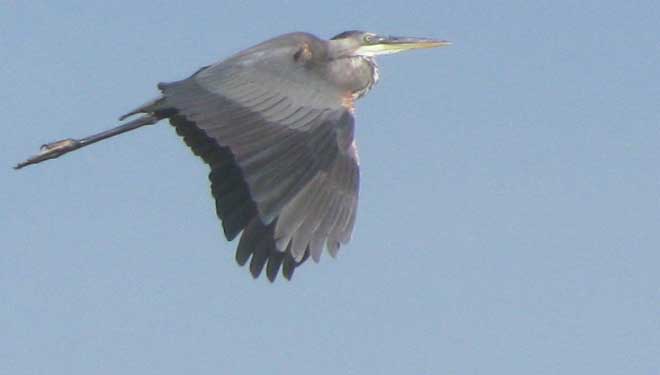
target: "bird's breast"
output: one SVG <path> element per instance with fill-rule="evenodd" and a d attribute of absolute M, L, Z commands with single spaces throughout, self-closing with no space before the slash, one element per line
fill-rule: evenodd
<path fill-rule="evenodd" d="M 363 97 L 377 82 L 379 77 L 378 67 L 373 59 L 366 57 L 357 56 L 353 57 L 334 60 L 329 65 L 326 78 L 343 91 L 351 94 L 354 100 Z"/>

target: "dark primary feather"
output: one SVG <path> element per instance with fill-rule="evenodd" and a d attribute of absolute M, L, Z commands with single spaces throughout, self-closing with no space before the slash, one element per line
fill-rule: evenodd
<path fill-rule="evenodd" d="M 255 278 L 266 268 L 267 277 L 273 281 L 281 268 L 284 277 L 290 278 L 296 268 L 310 256 L 318 262 L 324 246 L 334 256 L 341 245 L 350 239 L 356 214 L 359 180 L 357 153 L 353 139 L 354 119 L 348 108 L 344 108 L 345 96 L 352 94 L 330 84 L 323 76 L 323 71 L 309 67 L 304 58 L 323 59 L 318 39 L 308 34 L 298 33 L 276 38 L 242 52 L 222 62 L 203 68 L 188 79 L 159 85 L 164 96 L 137 111 L 157 113 L 169 119 L 188 146 L 210 166 L 211 189 L 227 240 L 232 240 L 242 232 L 236 255 L 237 262 L 243 266 L 250 260 L 249 270 Z"/>

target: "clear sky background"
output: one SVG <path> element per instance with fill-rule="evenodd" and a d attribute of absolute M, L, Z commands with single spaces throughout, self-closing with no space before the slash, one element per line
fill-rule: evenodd
<path fill-rule="evenodd" d="M 3 141 L 0 150 L 0 374 L 412 374 L 660 374 L 660 4 L 656 1 L 286 1 L 1 1 L 0 6 L 0 90 Z M 115 125 L 117 117 L 157 95 L 156 82 L 183 79 L 200 67 L 280 33 L 302 29 L 327 38 L 347 29 L 364 29 L 387 34 L 436 37 L 454 41 L 453 47 L 380 58 L 382 82 L 357 106 L 357 133 L 362 165 L 361 201 L 354 238 L 335 261 L 328 256 L 299 268 L 292 282 L 255 280 L 234 262 L 235 243 L 227 243 L 222 236 L 209 191 L 206 166 L 192 155 L 167 123 L 137 131 L 17 173 L 10 168 L 50 140 L 83 136 Z"/>

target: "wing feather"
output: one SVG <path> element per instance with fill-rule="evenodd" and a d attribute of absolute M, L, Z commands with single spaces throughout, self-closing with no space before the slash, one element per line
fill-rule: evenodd
<path fill-rule="evenodd" d="M 345 95 L 320 73 L 294 58 L 301 48 L 311 48 L 313 56 L 321 41 L 308 34 L 291 34 L 284 38 L 277 38 L 242 52 L 227 60 L 204 68 L 185 80 L 159 84 L 163 97 L 149 107 L 166 114 L 195 154 L 203 158 L 212 167 L 209 177 L 218 215 L 222 221 L 225 234 L 230 241 L 242 231 L 235 258 L 241 266 L 250 261 L 250 271 L 255 278 L 265 269 L 269 280 L 273 281 L 279 271 L 289 280 L 294 270 L 310 256 L 318 262 L 324 245 L 334 257 L 341 243 L 349 241 L 355 218 L 359 184 L 358 162 L 353 139 L 354 120 L 350 111 L 342 105 Z"/>

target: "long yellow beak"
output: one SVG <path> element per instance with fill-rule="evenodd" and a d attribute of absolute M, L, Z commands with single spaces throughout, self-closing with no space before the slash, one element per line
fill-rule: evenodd
<path fill-rule="evenodd" d="M 378 37 L 371 43 L 362 46 L 357 49 L 356 53 L 362 55 L 374 56 L 379 55 L 396 53 L 409 50 L 417 49 L 443 47 L 451 45 L 450 41 L 426 38 L 402 37 L 389 37 Z"/>

